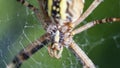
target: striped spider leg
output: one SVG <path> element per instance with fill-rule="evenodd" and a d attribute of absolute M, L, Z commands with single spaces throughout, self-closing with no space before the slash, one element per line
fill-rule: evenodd
<path fill-rule="evenodd" d="M 88 29 L 93 27 L 94 26 L 98 24 L 101 24 L 113 22 L 120 22 L 120 18 L 104 18 L 106 19 L 97 20 L 89 22 L 86 24 L 74 30 L 73 29 L 73 33 L 74 35 L 82 32 Z"/>
<path fill-rule="evenodd" d="M 43 5 L 44 7 L 43 2 L 43 0 L 39 1 L 40 0 L 37 0 L 39 4 L 39 9 L 34 6 L 26 1 L 27 0 L 16 0 L 19 2 L 30 9 L 31 10 L 32 10 L 42 25 L 45 30 L 46 28 L 51 22 L 51 21 L 46 12 L 45 11 L 44 9 L 43 11 Z"/>
<path fill-rule="evenodd" d="M 99 4 L 104 0 L 94 0 L 92 3 L 85 12 L 81 15 L 79 19 L 75 21 L 74 25 L 75 27 L 81 23 L 85 18 L 86 20 L 86 16 L 87 18 L 98 5 L 99 7 Z"/>
<path fill-rule="evenodd" d="M 30 56 L 34 54 L 35 53 L 44 46 L 51 42 L 50 35 L 47 33 L 45 33 L 45 34 L 35 41 L 30 44 L 24 49 L 20 51 L 18 55 L 16 55 L 10 64 L 7 64 L 9 65 L 5 68 L 20 68 L 21 64 L 26 60 L 30 58 Z M 45 10 L 42 11 L 43 8 L 41 4 L 39 5 L 41 5 L 40 8 L 41 11 L 38 11 L 40 10 L 27 2 L 28 1 L 22 0 L 16 0 L 25 6 L 27 7 L 34 12 L 39 21 L 41 21 L 43 27 L 46 31 L 47 25 L 48 25 L 52 22 L 51 21 L 48 17 L 48 15 L 43 11 Z M 41 3 L 44 1 L 42 0 L 41 0 L 40 4 Z"/>
<path fill-rule="evenodd" d="M 77 56 L 79 58 L 80 58 L 83 64 L 83 67 L 86 68 L 95 68 L 94 64 L 93 63 L 89 58 L 79 46 L 73 41 L 70 45 L 69 49 L 70 47 L 71 51 L 72 49 L 73 51 Z M 88 22 L 88 23 L 72 31 L 72 34 L 75 35 L 84 31 L 98 24 L 100 24 L 112 22 L 120 22 L 120 18 L 104 18 L 106 19 L 91 21 L 93 22 Z"/>
<path fill-rule="evenodd" d="M 79 58 L 81 59 L 82 63 L 84 68 L 95 68 L 95 65 L 94 64 L 85 53 L 73 40 L 72 42 L 69 47 L 69 48 L 73 50 L 74 52 L 78 57 Z M 85 18 L 89 16 L 92 12 L 102 1 L 103 0 L 94 0 L 87 10 L 72 24 L 73 28 L 73 29 L 82 22 Z M 82 32 L 83 31 L 86 29 L 84 27 L 81 29 L 81 27 L 77 29 L 72 31 L 71 34 L 72 35 L 74 35 L 81 32 L 78 31 L 82 30 L 80 31 Z M 89 26 L 88 25 L 88 27 L 89 27 Z M 87 28 L 87 27 L 86 26 L 86 28 Z"/>
<path fill-rule="evenodd" d="M 26 48 L 20 51 L 18 55 L 16 55 L 12 61 L 7 67 L 8 68 L 20 68 L 21 64 L 26 60 L 30 58 L 30 56 L 37 52 L 37 51 L 46 45 L 51 41 L 50 39 L 50 35 L 47 33 L 45 34 L 35 41 L 27 46 Z"/>
<path fill-rule="evenodd" d="M 81 48 L 79 48 L 77 44 L 75 42 L 71 43 L 70 48 L 71 49 L 72 49 L 77 56 L 81 59 L 82 62 L 83 60 L 83 66 L 86 68 L 95 68 L 94 64 L 84 52 Z M 93 22 L 88 22 L 88 23 L 78 28 L 73 30 L 71 34 L 74 35 L 75 35 L 84 31 L 96 25 L 97 24 L 107 23 L 112 22 L 118 22 L 119 21 L 120 23 L 120 18 L 104 18 L 106 19 L 91 21 Z M 73 23 L 74 28 L 75 27 L 81 23 L 85 18 L 89 16 L 92 12 L 102 1 L 103 0 L 94 0 L 87 10 L 81 15 L 79 19 L 74 22 L 76 23 Z"/>
<path fill-rule="evenodd" d="M 88 22 L 88 23 L 72 31 L 73 33 L 71 34 L 75 35 L 80 33 L 88 29 L 93 27 L 94 26 L 98 24 L 101 24 L 113 22 L 120 22 L 120 18 L 104 18 L 106 19 L 91 21 L 93 22 Z M 87 68 L 95 68 L 93 63 L 92 62 L 87 56 L 84 52 L 83 50 L 82 52 L 82 49 L 78 47 L 78 45 L 77 44 L 73 42 L 72 44 L 71 42 L 70 48 L 75 52 L 77 56 L 81 58 L 81 62 L 82 60 L 85 67 L 86 68 L 87 65 Z"/>

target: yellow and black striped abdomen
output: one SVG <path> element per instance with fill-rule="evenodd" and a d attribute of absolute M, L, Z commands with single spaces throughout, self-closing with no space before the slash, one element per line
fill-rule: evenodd
<path fill-rule="evenodd" d="M 77 18 L 78 20 L 78 16 L 79 18 L 81 14 L 82 13 L 84 4 L 83 0 L 46 0 L 46 11 L 47 11 L 49 16 L 51 17 L 59 23 L 61 22 L 59 21 L 72 22 L 74 22 Z"/>

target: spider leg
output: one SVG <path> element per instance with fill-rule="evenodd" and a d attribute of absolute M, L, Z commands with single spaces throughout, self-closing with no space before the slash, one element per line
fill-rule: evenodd
<path fill-rule="evenodd" d="M 94 64 L 90 59 L 80 47 L 73 41 L 70 45 L 69 47 L 75 54 L 79 59 L 80 57 L 81 62 L 82 60 L 83 68 L 95 68 L 95 65 Z"/>
<path fill-rule="evenodd" d="M 40 7 L 39 5 L 40 8 L 39 9 L 34 6 L 31 4 L 30 4 L 25 0 L 16 0 L 25 6 L 27 7 L 34 12 L 36 16 L 41 23 L 44 28 L 45 29 L 51 22 L 50 18 L 49 17 L 43 8 L 45 6 L 41 5 L 43 4 L 43 0 L 38 0 Z"/>
<path fill-rule="evenodd" d="M 81 15 L 79 19 L 75 21 L 74 26 L 77 26 L 79 24 L 92 13 L 92 11 L 104 0 L 94 0 L 88 9 Z"/>
<path fill-rule="evenodd" d="M 42 37 L 39 37 L 41 38 L 37 40 L 26 47 L 25 49 L 21 50 L 19 54 L 15 56 L 13 60 L 12 59 L 12 63 L 11 63 L 6 67 L 9 68 L 20 68 L 20 67 L 23 62 L 24 61 L 30 58 L 30 56 L 31 56 L 44 46 L 48 44 L 50 41 L 50 37 L 49 36 L 51 35 L 48 34 L 43 35 Z"/>
<path fill-rule="evenodd" d="M 96 20 L 88 23 L 82 26 L 81 27 L 74 30 L 73 30 L 72 34 L 74 35 L 82 32 L 83 31 L 84 31 L 98 24 L 108 23 L 113 22 L 120 22 L 120 18 L 107 18 L 100 20 Z"/>
<path fill-rule="evenodd" d="M 38 9 L 32 5 L 30 4 L 25 0 L 16 0 L 19 2 L 30 9 L 35 12 L 39 10 Z"/>

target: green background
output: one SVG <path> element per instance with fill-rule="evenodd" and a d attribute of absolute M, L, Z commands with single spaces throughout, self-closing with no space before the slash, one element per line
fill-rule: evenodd
<path fill-rule="evenodd" d="M 0 0 L 0 68 L 5 68 L 6 64 L 8 64 L 18 52 L 30 43 L 40 37 L 45 32 L 32 11 L 31 11 L 27 8 L 23 6 L 15 0 Z M 120 22 L 118 23 L 114 23 L 98 25 L 79 34 L 74 37 L 74 39 L 79 46 L 83 49 L 95 64 L 97 67 L 102 68 L 120 68 Z M 24 62 L 21 68 L 80 68 L 81 66 L 79 63 L 78 59 L 75 57 L 74 56 L 69 49 L 65 48 L 64 49 L 62 58 L 60 59 L 51 58 L 48 54 L 47 49 L 47 47 L 44 47 L 35 54 L 28 60 Z M 104 0 L 95 10 L 82 24 L 82 25 L 86 23 L 87 22 L 94 20 L 99 19 L 110 17 L 120 17 L 120 0 Z M 91 4 L 93 0 L 86 0 L 85 4 L 85 8 L 84 10 Z M 38 7 L 38 4 L 36 0 L 28 0 L 37 7 Z"/>

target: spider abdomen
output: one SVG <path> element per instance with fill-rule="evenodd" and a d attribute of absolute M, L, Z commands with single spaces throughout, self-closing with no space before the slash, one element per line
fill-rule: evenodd
<path fill-rule="evenodd" d="M 61 23 L 67 22 L 73 22 L 77 20 L 80 16 L 82 13 L 84 5 L 84 1 L 82 0 L 48 0 L 44 1 L 46 2 L 46 10 L 48 14 L 55 22 L 56 23 L 62 24 L 60 23 L 63 22 Z"/>

